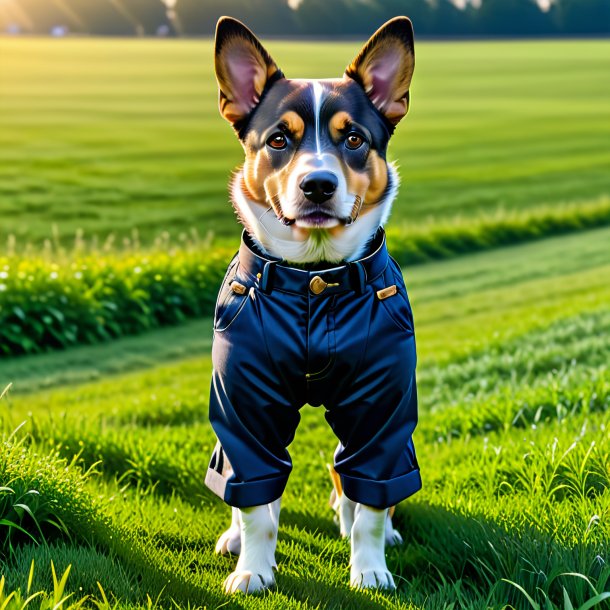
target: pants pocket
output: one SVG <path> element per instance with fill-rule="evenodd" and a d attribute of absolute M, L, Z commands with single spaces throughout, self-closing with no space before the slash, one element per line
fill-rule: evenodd
<path fill-rule="evenodd" d="M 214 324 L 214 331 L 221 332 L 226 330 L 235 320 L 243 309 L 247 302 L 249 297 L 249 285 L 239 277 L 239 263 L 235 260 L 229 267 L 218 296 L 215 309 Z"/>

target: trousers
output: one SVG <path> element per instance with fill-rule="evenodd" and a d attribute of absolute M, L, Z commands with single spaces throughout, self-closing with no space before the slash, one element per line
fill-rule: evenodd
<path fill-rule="evenodd" d="M 287 447 L 292 442 L 303 405 L 324 406 L 326 419 L 340 442 L 333 458 L 347 498 L 379 509 L 391 506 L 420 490 L 422 483 L 412 438 L 417 422 L 416 353 L 412 312 L 400 267 L 388 254 L 384 232 L 379 229 L 365 258 L 331 268 L 299 269 L 264 256 L 244 231 L 240 249 L 230 264 L 219 292 L 214 319 L 213 368 L 208 416 L 218 439 L 206 476 L 206 485 L 229 505 L 242 508 L 269 503 L 282 495 L 292 467 Z"/>

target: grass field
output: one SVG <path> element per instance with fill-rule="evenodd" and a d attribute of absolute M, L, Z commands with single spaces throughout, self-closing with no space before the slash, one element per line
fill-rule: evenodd
<path fill-rule="evenodd" d="M 0 244 L 12 233 L 22 241 L 40 241 L 49 237 L 53 223 L 61 235 L 72 237 L 78 228 L 103 239 L 111 232 L 125 237 L 136 226 L 144 242 L 163 231 L 177 233 L 195 227 L 201 234 L 211 230 L 222 236 L 237 235 L 225 189 L 231 169 L 241 161 L 241 147 L 216 110 L 216 87 L 212 72 L 212 49 L 210 41 L 29 40 L 0 38 Z M 571 41 L 567 42 L 473 43 L 418 43 L 411 112 L 392 142 L 390 155 L 401 167 L 403 185 L 393 218 L 416 223 L 429 216 L 446 222 L 454 217 L 561 202 L 596 200 L 610 190 L 610 79 L 610 41 Z M 271 42 L 267 45 L 287 74 L 296 77 L 339 76 L 361 43 L 324 44 Z"/>
<path fill-rule="evenodd" d="M 610 586 L 610 569 L 607 564 L 610 508 L 610 469 L 608 439 L 610 387 L 607 365 L 610 349 L 609 228 L 405 270 L 416 313 L 422 412 L 416 438 L 425 484 L 423 492 L 398 507 L 397 519 L 406 541 L 406 547 L 388 552 L 389 567 L 400 583 L 397 595 L 358 593 L 347 590 L 348 543 L 338 540 L 327 500 L 329 485 L 323 464 L 330 460 L 335 442 L 319 411 L 307 407 L 292 450 L 296 466 L 285 497 L 278 555 L 280 566 L 277 591 L 257 600 L 238 599 L 225 607 L 260 608 L 432 608 L 528 606 L 525 595 L 502 579 L 515 582 L 541 603 L 547 596 L 563 609 L 563 587 L 576 608 Z M 51 558 L 62 573 L 71 562 L 68 590 L 100 597 L 96 582 L 121 599 L 121 606 L 140 603 L 146 594 L 183 605 L 217 607 L 224 603 L 219 584 L 235 560 L 213 557 L 213 542 L 227 521 L 229 511 L 202 488 L 201 480 L 214 439 L 206 419 L 207 389 L 211 368 L 209 356 L 210 320 L 186 328 L 99 346 L 7 362 L 0 383 L 15 381 L 15 393 L 4 398 L 4 427 L 7 432 L 24 420 L 29 453 L 4 474 L 46 489 L 67 528 L 83 537 L 45 547 L 22 545 L 4 561 L 8 588 L 25 587 L 32 557 L 36 566 L 34 589 L 49 587 Z M 13 446 L 4 444 L 5 470 Z M 52 451 L 55 458 L 40 458 Z"/>
<path fill-rule="evenodd" d="M 418 251 L 447 259 L 403 267 L 415 317 L 421 416 L 415 436 L 424 489 L 397 508 L 396 523 L 406 543 L 387 552 L 388 565 L 399 587 L 395 594 L 353 591 L 348 588 L 349 543 L 339 538 L 328 503 L 330 484 L 326 470 L 336 443 L 320 409 L 306 408 L 291 452 L 295 466 L 283 501 L 278 549 L 277 588 L 262 596 L 225 598 L 220 585 L 237 560 L 213 555 L 214 542 L 229 523 L 229 510 L 202 485 L 214 438 L 207 417 L 212 321 L 208 316 L 129 337 L 42 354 L 0 358 L 0 390 L 12 383 L 0 402 L 0 609 L 163 608 L 482 610 L 489 608 L 552 610 L 610 609 L 610 217 L 610 116 L 610 42 L 564 42 L 420 43 L 412 112 L 397 133 L 391 155 L 400 161 L 404 182 L 390 226 L 392 247 L 416 261 Z M 134 256 L 166 252 L 166 242 L 152 243 L 162 231 L 212 230 L 233 243 L 239 231 L 226 200 L 226 176 L 241 157 L 238 145 L 216 112 L 208 41 L 0 40 L 0 262 L 9 233 L 36 244 L 58 238 L 68 241 L 78 228 L 104 239 L 110 232 L 119 236 L 108 255 L 129 262 L 119 245 L 137 226 L 144 246 Z M 314 77 L 339 72 L 359 45 L 272 42 L 268 45 L 288 74 Z M 59 269 L 84 260 L 78 250 L 50 253 L 43 247 L 36 256 Z M 7 267 L 0 266 L 0 285 L 9 286 Z"/>

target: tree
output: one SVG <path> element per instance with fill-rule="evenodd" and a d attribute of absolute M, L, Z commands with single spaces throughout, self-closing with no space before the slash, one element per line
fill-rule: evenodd
<path fill-rule="evenodd" d="M 476 32 L 488 35 L 498 35 L 523 36 L 544 34 L 550 32 L 551 24 L 548 15 L 541 10 L 535 0 L 483 0 L 481 7 L 477 10 L 476 21 Z"/>
<path fill-rule="evenodd" d="M 286 0 L 205 0 L 178 0 L 175 9 L 187 34 L 213 34 L 217 20 L 220 16 L 227 15 L 234 17 L 242 21 L 259 35 L 283 35 L 287 36 L 295 32 L 294 13 L 289 7 Z"/>
<path fill-rule="evenodd" d="M 610 0 L 558 0 L 553 11 L 553 19 L 557 30 L 564 34 L 573 35 L 597 35 L 610 34 Z"/>
<path fill-rule="evenodd" d="M 133 17 L 143 28 L 146 34 L 155 34 L 160 26 L 165 25 L 169 25 L 164 4 L 159 0 L 122 0 L 122 3 Z"/>
<path fill-rule="evenodd" d="M 19 7 L 26 16 L 27 21 L 24 25 L 30 29 L 35 33 L 49 33 L 52 27 L 59 25 L 65 25 L 74 26 L 73 22 L 60 10 L 56 4 L 47 0 L 20 0 L 18 3 Z"/>

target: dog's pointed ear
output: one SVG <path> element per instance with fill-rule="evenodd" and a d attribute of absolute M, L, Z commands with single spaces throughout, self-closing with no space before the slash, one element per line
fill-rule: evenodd
<path fill-rule="evenodd" d="M 407 113 L 409 101 L 409 90 L 415 62 L 414 49 L 414 37 L 412 23 L 407 17 L 397 17 L 387 22 L 376 31 L 346 70 L 345 75 L 357 81 L 362 86 L 376 108 L 395 126 Z"/>
<path fill-rule="evenodd" d="M 269 80 L 284 77 L 271 57 L 253 33 L 238 20 L 228 17 L 221 17 L 217 23 L 215 43 L 215 68 L 219 89 L 219 106 L 222 116 L 234 126 L 244 119 L 260 101 L 260 97 Z"/>

